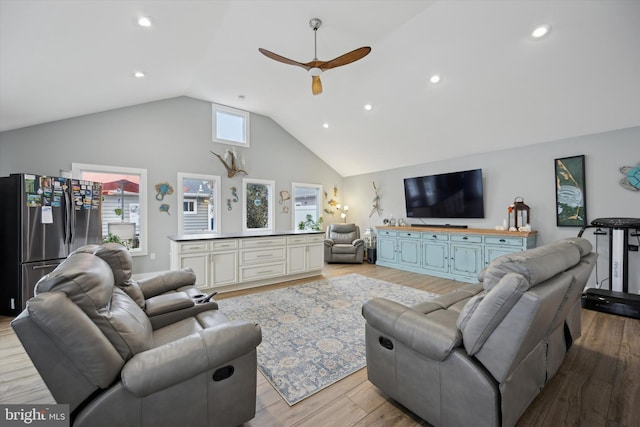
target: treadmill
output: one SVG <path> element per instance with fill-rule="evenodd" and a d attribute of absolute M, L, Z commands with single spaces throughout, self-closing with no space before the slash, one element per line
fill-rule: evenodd
<path fill-rule="evenodd" d="M 609 289 L 588 288 L 582 295 L 582 307 L 593 310 L 640 319 L 640 295 L 629 293 L 628 284 L 628 269 L 629 233 L 633 236 L 640 236 L 640 218 L 599 218 L 592 221 L 590 225 L 582 227 L 578 235 L 580 237 L 587 228 L 595 228 L 599 229 L 593 234 L 608 234 L 600 230 L 604 228 L 609 228 Z"/>

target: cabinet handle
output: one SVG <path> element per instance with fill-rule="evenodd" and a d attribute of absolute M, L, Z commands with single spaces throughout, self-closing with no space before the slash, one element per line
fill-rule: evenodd
<path fill-rule="evenodd" d="M 265 270 L 267 271 L 260 271 L 256 273 L 258 274 L 262 274 L 271 273 L 274 271 L 270 270 Z"/>
<path fill-rule="evenodd" d="M 466 240 L 468 240 L 468 238 L 469 237 L 465 236 L 461 239 Z"/>
<path fill-rule="evenodd" d="M 271 257 L 274 255 L 272 254 L 263 254 L 255 256 L 258 258 Z"/>
<path fill-rule="evenodd" d="M 437 236 L 436 235 L 432 235 L 433 240 L 434 239 L 437 239 Z"/>
<path fill-rule="evenodd" d="M 507 240 L 503 239 L 498 240 L 503 243 L 506 242 L 506 241 Z"/>

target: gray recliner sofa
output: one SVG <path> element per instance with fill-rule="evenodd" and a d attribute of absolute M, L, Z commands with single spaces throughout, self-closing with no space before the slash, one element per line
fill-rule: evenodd
<path fill-rule="evenodd" d="M 132 258 L 129 250 L 119 243 L 106 243 L 101 245 L 88 245 L 78 248 L 74 253 L 88 253 L 98 256 L 110 266 L 114 276 L 115 285 L 119 287 L 133 299 L 148 316 L 154 330 L 205 311 L 218 309 L 218 305 L 214 298 L 204 294 L 195 286 L 196 276 L 191 268 L 158 272 L 138 280 L 132 280 Z"/>
<path fill-rule="evenodd" d="M 513 426 L 547 382 L 558 370 L 570 345 L 580 334 L 580 296 L 595 265 L 597 256 L 592 250 L 590 242 L 581 238 L 569 238 L 554 243 L 495 259 L 480 275 L 480 283 L 468 285 L 432 300 L 410 307 L 380 298 L 371 299 L 363 305 L 363 315 L 366 320 L 366 354 L 368 379 L 389 396 L 435 426 Z"/>
<path fill-rule="evenodd" d="M 212 426 L 238 426 L 254 417 L 256 404 L 256 348 L 261 342 L 260 326 L 246 321 L 230 321 L 217 310 L 204 311 L 159 328 L 154 328 L 146 313 L 123 290 L 116 286 L 112 269 L 103 259 L 92 253 L 79 251 L 72 254 L 52 272 L 37 282 L 34 297 L 27 302 L 25 310 L 10 323 L 57 403 L 70 404 L 72 426 L 163 426 L 167 425 Z"/>

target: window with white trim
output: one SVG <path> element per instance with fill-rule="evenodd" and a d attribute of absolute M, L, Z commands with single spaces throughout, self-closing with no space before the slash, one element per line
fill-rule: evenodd
<path fill-rule="evenodd" d="M 215 142 L 246 147 L 250 147 L 250 113 L 242 110 L 216 104 L 212 104 L 212 114 L 213 136 L 212 140 Z"/>
<path fill-rule="evenodd" d="M 275 181 L 267 180 L 252 179 L 244 178 L 243 183 L 244 192 L 243 199 L 243 231 L 262 231 L 273 230 L 274 195 Z"/>
<path fill-rule="evenodd" d="M 127 244 L 132 256 L 147 255 L 148 248 L 147 215 L 148 210 L 147 197 L 147 169 L 76 163 L 72 163 L 72 174 L 73 178 L 102 183 L 102 231 L 103 237 L 107 237 L 109 224 L 135 223 L 135 237 Z"/>
<path fill-rule="evenodd" d="M 205 232 L 220 232 L 221 207 L 220 198 L 220 185 L 221 181 L 220 176 L 192 173 L 178 172 L 177 176 L 178 188 L 177 194 L 178 200 L 178 206 L 182 205 L 183 209 L 178 211 L 178 229 L 180 234 L 197 234 Z"/>

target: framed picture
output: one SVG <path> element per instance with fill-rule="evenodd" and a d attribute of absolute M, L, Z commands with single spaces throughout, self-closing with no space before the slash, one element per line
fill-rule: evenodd
<path fill-rule="evenodd" d="M 581 227 L 587 225 L 586 200 L 585 171 L 585 155 L 575 156 L 555 159 L 556 206 L 556 220 L 557 226 L 566 226 Z"/>

